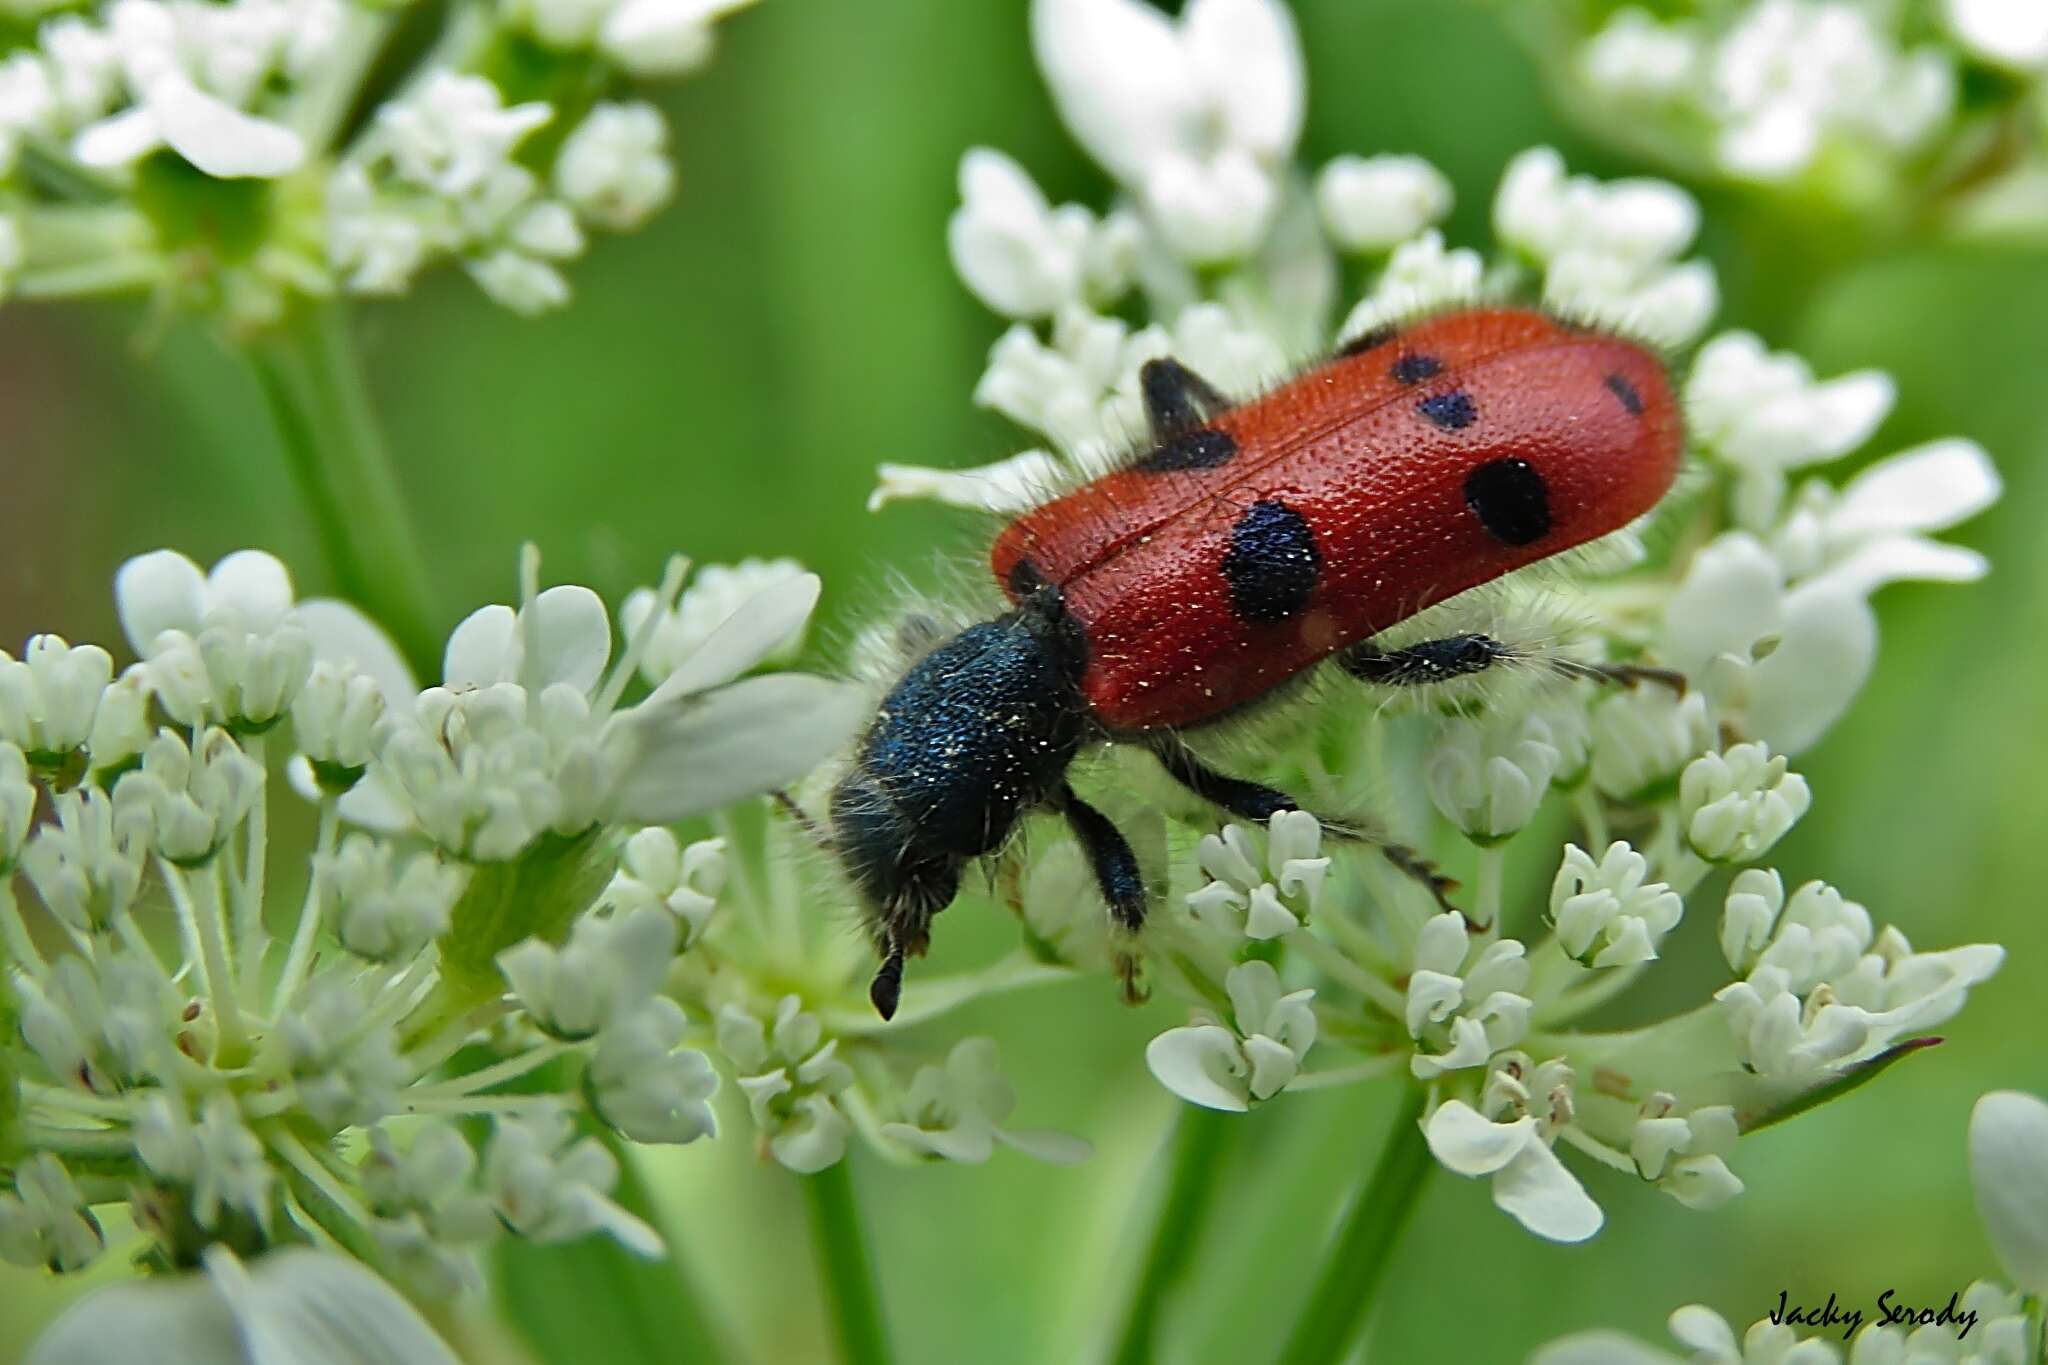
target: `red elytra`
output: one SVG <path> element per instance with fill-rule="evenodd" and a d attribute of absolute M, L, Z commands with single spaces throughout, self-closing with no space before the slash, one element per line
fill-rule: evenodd
<path fill-rule="evenodd" d="M 1098 722 L 1115 734 L 1196 725 L 1251 702 L 1310 666 L 1460 592 L 1618 529 L 1654 506 L 1672 485 L 1683 448 L 1681 412 L 1660 358 L 1640 345 L 1520 309 L 1477 309 L 1436 316 L 1311 370 L 1270 392 L 1211 417 L 1202 431 L 1226 435 L 1188 460 L 1144 460 L 1105 475 L 1018 518 L 996 540 L 991 566 L 1013 599 L 1034 574 L 1058 587 L 1089 643 L 1082 693 Z"/>

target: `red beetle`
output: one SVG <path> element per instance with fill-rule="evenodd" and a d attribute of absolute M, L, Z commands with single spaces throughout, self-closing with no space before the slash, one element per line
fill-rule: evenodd
<path fill-rule="evenodd" d="M 1115 922 L 1135 931 L 1146 913 L 1143 879 L 1127 841 L 1065 781 L 1071 762 L 1091 739 L 1145 744 L 1178 782 L 1242 819 L 1263 820 L 1295 803 L 1280 791 L 1211 770 L 1178 735 L 1248 705 L 1327 657 L 1369 683 L 1420 684 L 1472 673 L 1515 655 L 1507 644 L 1469 633 L 1383 651 L 1372 637 L 1440 600 L 1620 528 L 1654 506 L 1673 483 L 1684 441 L 1678 404 L 1660 359 L 1642 346 L 1522 309 L 1462 311 L 1370 334 L 1266 395 L 1235 405 L 1174 360 L 1150 361 L 1140 375 L 1153 440 L 1122 467 L 1020 517 L 997 538 L 991 564 L 1014 609 L 930 648 L 890 691 L 831 798 L 831 843 L 862 895 L 883 963 L 870 994 L 885 1018 L 895 1010 L 905 957 L 925 950 L 931 917 L 953 899 L 965 863 L 997 849 L 1029 809 L 1060 812 L 1083 843 Z M 1402 849 L 1395 859 L 1427 875 Z"/>

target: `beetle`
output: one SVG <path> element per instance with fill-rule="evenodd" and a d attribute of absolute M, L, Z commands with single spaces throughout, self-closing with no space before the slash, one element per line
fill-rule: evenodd
<path fill-rule="evenodd" d="M 1119 467 L 1016 518 L 995 539 L 990 564 L 1011 605 L 1002 615 L 931 644 L 887 694 L 830 796 L 828 841 L 860 896 L 881 962 L 870 997 L 884 1019 L 895 1013 L 906 957 L 924 953 L 932 917 L 952 901 L 967 863 L 998 850 L 1028 811 L 1061 815 L 1083 847 L 1114 923 L 1135 932 L 1146 914 L 1145 882 L 1132 848 L 1108 817 L 1075 794 L 1066 774 L 1086 744 L 1107 741 L 1145 746 L 1173 780 L 1235 817 L 1259 822 L 1296 804 L 1285 792 L 1212 769 L 1181 737 L 1265 699 L 1283 683 L 1327 659 L 1363 682 L 1407 687 L 1468 675 L 1520 656 L 1511 644 L 1473 632 L 1383 649 L 1374 638 L 1430 605 L 1621 528 L 1657 505 L 1674 481 L 1685 441 L 1678 403 L 1661 358 L 1638 343 L 1527 309 L 1467 309 L 1369 333 L 1264 395 L 1236 404 L 1174 359 L 1150 360 L 1139 375 L 1150 440 Z M 1558 662 L 1562 672 L 1632 681 L 1647 671 Z M 1441 888 L 1427 864 L 1391 845 L 1388 855 Z"/>

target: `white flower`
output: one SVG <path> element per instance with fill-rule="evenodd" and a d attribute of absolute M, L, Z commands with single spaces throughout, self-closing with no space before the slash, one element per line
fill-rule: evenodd
<path fill-rule="evenodd" d="M 1789 772 L 1784 756 L 1772 756 L 1764 743 L 1752 742 L 1734 746 L 1723 753 L 1706 753 L 1688 765 L 1680 777 L 1679 820 L 1689 846 L 1702 857 L 1717 863 L 1751 862 L 1766 853 L 1805 813 L 1811 803 L 1811 792 L 1802 776 Z"/>
<path fill-rule="evenodd" d="M 1715 1208 L 1741 1193 L 1744 1184 L 1730 1171 L 1724 1159 L 1734 1146 L 1740 1133 L 1732 1106 L 1706 1106 L 1682 1115 L 1673 1113 L 1675 1098 L 1660 1092 L 1647 1100 L 1630 1136 L 1629 1152 L 1643 1178 L 1654 1182 L 1687 1206 L 1700 1209 Z"/>
<path fill-rule="evenodd" d="M 1683 390 L 1694 441 L 1738 475 L 1733 506 L 1738 525 L 1760 532 L 1775 520 L 1785 492 L 1787 471 L 1832 460 L 1864 443 L 1891 410 L 1896 392 L 1890 377 L 1877 370 L 1860 371 L 1818 383 L 1804 361 L 1788 352 L 1769 353 L 1753 333 L 1735 332 L 1720 334 L 1701 348 Z"/>
<path fill-rule="evenodd" d="M 1873 940 L 1873 924 L 1863 905 L 1844 899 L 1834 887 L 1817 880 L 1805 883 L 1787 900 L 1777 871 L 1752 867 L 1734 877 L 1726 898 L 1720 936 L 1724 956 L 1734 970 L 1747 974 L 1764 965 L 1782 970 L 1787 988 L 1802 995 L 1823 982 L 1849 974 Z"/>
<path fill-rule="evenodd" d="M 1681 698 L 1660 687 L 1640 687 L 1616 692 L 1598 701 L 1591 713 L 1592 747 L 1591 774 L 1595 787 L 1617 800 L 1638 801 L 1652 799 L 1665 784 L 1672 782 L 1691 759 L 1714 743 L 1714 727 L 1703 696 L 1694 691 Z"/>
<path fill-rule="evenodd" d="M 708 1103 L 719 1081 L 704 1053 L 678 1047 L 688 1027 L 682 1009 L 673 1001 L 658 995 L 614 1016 L 600 1031 L 587 1078 L 598 1115 L 625 1136 L 637 1142 L 682 1144 L 716 1133 L 716 1120 Z"/>
<path fill-rule="evenodd" d="M 30 1348 L 25 1365 L 260 1365 L 279 1360 L 376 1360 L 398 1365 L 457 1365 L 458 1358 L 435 1334 L 417 1310 L 376 1274 L 348 1256 L 296 1246 L 271 1252 L 245 1267 L 223 1243 L 214 1243 L 202 1255 L 205 1273 L 127 1281 L 100 1289 L 71 1306 Z"/>
<path fill-rule="evenodd" d="M 1945 0 L 1941 7 L 1946 23 L 1957 39 L 1974 55 L 2005 66 L 2022 69 L 2048 67 L 2048 10 L 2027 0 Z"/>
<path fill-rule="evenodd" d="M 1995 1091 L 1980 1097 L 1973 1110 L 1969 1130 L 1970 1163 L 1978 1208 L 1988 1237 L 2008 1277 L 2022 1292 L 2038 1297 L 2048 1293 L 2048 1106 L 2035 1096 L 2013 1091 Z"/>
<path fill-rule="evenodd" d="M 16 1265 L 62 1273 L 78 1270 L 91 1263 L 105 1247 L 101 1227 L 61 1161 L 46 1152 L 37 1152 L 20 1163 L 15 1172 L 13 1194 L 0 1194 L 0 1258 Z"/>
<path fill-rule="evenodd" d="M 150 702 L 149 671 L 147 665 L 137 664 L 129 667 L 102 692 L 86 746 L 95 772 L 103 774 L 123 766 L 140 754 L 154 732 L 149 716 Z"/>
<path fill-rule="evenodd" d="M 1473 943 L 1470 929 L 1462 914 L 1447 911 L 1424 922 L 1417 936 L 1407 988 L 1404 1015 L 1408 1032 L 1418 1043 L 1444 1047 L 1437 1055 L 1418 1051 L 1410 1060 L 1410 1071 L 1420 1080 L 1433 1080 L 1450 1071 L 1486 1065 L 1498 1052 L 1519 1042 L 1526 1033 L 1533 1004 L 1526 993 L 1531 973 L 1523 944 L 1513 939 Z"/>
<path fill-rule="evenodd" d="M 39 800 L 37 791 L 31 780 L 28 764 L 20 748 L 10 742 L 0 741 L 0 874 L 10 873 L 15 866 L 29 833 Z"/>
<path fill-rule="evenodd" d="M 314 665 L 292 709 L 293 736 L 324 786 L 352 787 L 373 756 L 375 734 L 386 707 L 384 692 L 374 677 L 325 660 Z"/>
<path fill-rule="evenodd" d="M 687 74 L 704 63 L 712 52 L 711 24 L 716 19 L 751 4 L 754 0 L 621 0 L 610 11 L 599 29 L 598 48 L 626 72 L 646 80 Z"/>
<path fill-rule="evenodd" d="M 62 637 L 44 634 L 31 637 L 19 661 L 0 650 L 0 736 L 43 762 L 52 762 L 85 744 L 93 730 L 101 698 L 112 677 L 112 660 L 105 650 L 93 645 L 70 646 Z"/>
<path fill-rule="evenodd" d="M 1204 835 L 1197 848 L 1197 862 L 1211 880 L 1186 896 L 1186 903 L 1201 922 L 1228 936 L 1262 940 L 1279 937 L 1301 927 L 1314 911 L 1331 859 L 1319 856 L 1321 829 L 1314 816 L 1304 811 L 1281 811 L 1268 819 L 1267 873 L 1260 869 L 1257 849 L 1244 825 L 1227 824 L 1220 835 Z"/>
<path fill-rule="evenodd" d="M 1316 1039 L 1317 1026 L 1312 1006 L 1315 990 L 1305 989 L 1284 994 L 1272 965 L 1255 959 L 1231 968 L 1224 981 L 1231 1001 L 1234 1027 L 1210 1023 L 1172 1029 L 1155 1037 L 1146 1049 L 1147 1064 L 1161 1084 L 1184 1100 L 1213 1109 L 1243 1111 L 1276 1095 L 1297 1077 L 1301 1061 Z"/>
<path fill-rule="evenodd" d="M 1707 105 L 1722 126 L 1716 153 L 1723 166 L 1736 174 L 1761 180 L 1779 180 L 1798 174 L 1814 161 L 1831 133 L 1854 137 L 1895 152 L 1911 150 L 1950 115 L 1955 99 L 1955 76 L 1947 60 L 1931 49 L 1902 53 L 1862 7 L 1837 0 L 1764 0 L 1749 7 L 1721 39 L 1711 59 Z"/>
<path fill-rule="evenodd" d="M 1654 959 L 1664 936 L 1677 926 L 1683 914 L 1683 899 L 1664 882 L 1647 882 L 1648 861 L 1624 841 L 1612 842 L 1597 862 L 1576 844 L 1568 844 L 1551 890 L 1550 911 L 1559 944 L 1566 954 L 1587 966 L 1599 968 L 1629 965 Z"/>
<path fill-rule="evenodd" d="M 862 704 L 856 689 L 807 675 L 785 673 L 734 682 L 786 640 L 805 620 L 820 591 L 815 575 L 798 575 L 758 591 L 711 633 L 639 705 L 616 705 L 644 638 L 613 661 L 610 623 L 602 602 L 585 587 L 536 588 L 537 557 L 528 553 L 521 609 L 492 605 L 471 614 L 448 639 L 443 686 L 425 691 L 409 711 L 390 718 L 370 779 L 380 781 L 402 815 L 449 851 L 480 862 L 515 858 L 545 831 L 575 835 L 604 819 L 656 825 L 793 782 L 843 741 L 859 721 Z M 664 613 L 681 575 L 673 571 L 654 610 Z"/>
<path fill-rule="evenodd" d="M 882 1134 L 916 1151 L 973 1165 L 988 1161 L 999 1143 L 1055 1164 L 1073 1164 L 1086 1159 L 1093 1149 L 1085 1140 L 1053 1131 L 1004 1129 L 1001 1124 L 1015 1106 L 1015 1095 L 998 1070 L 996 1044 L 988 1038 L 971 1037 L 956 1043 L 943 1066 L 920 1067 L 902 1103 L 905 1121 L 882 1124 Z"/>
<path fill-rule="evenodd" d="M 1384 155 L 1369 158 L 1347 155 L 1332 159 L 1317 176 L 1314 193 L 1322 221 L 1333 242 L 1347 252 L 1358 254 L 1386 252 L 1440 222 L 1451 208 L 1453 195 L 1450 181 L 1428 161 L 1418 156 Z"/>
<path fill-rule="evenodd" d="M 117 949 L 91 964 L 71 954 L 52 964 L 46 976 L 23 972 L 17 979 L 21 1036 L 52 1076 L 92 1093 L 115 1093 L 169 1073 L 173 1064 L 169 1055 L 184 1004 L 155 963 L 131 949 Z"/>
<path fill-rule="evenodd" d="M 265 777 L 263 766 L 247 756 L 226 732 L 214 726 L 201 734 L 196 750 L 187 747 L 184 737 L 169 729 L 161 730 L 145 749 L 140 770 L 123 776 L 116 788 L 116 800 L 146 804 L 151 816 L 152 847 L 164 857 L 185 868 L 204 864 L 222 849 L 233 830 L 246 818 L 264 793 Z"/>
<path fill-rule="evenodd" d="M 678 931 L 675 919 L 663 910 L 645 907 L 617 915 L 586 913 L 576 921 L 565 944 L 559 948 L 531 938 L 499 954 L 498 964 L 511 988 L 539 1027 L 558 1037 L 573 1040 L 590 1037 L 626 1010 L 636 1008 L 658 990 L 677 949 Z"/>
<path fill-rule="evenodd" d="M 1060 310 L 1054 320 L 1050 347 L 1025 325 L 1012 326 L 993 346 L 988 366 L 974 391 L 974 401 L 1050 437 L 1058 448 L 1091 472 L 1104 468 L 1111 450 L 1140 428 L 1135 392 L 1120 399 L 1116 389 L 1137 366 L 1128 359 L 1128 328 L 1119 321 L 1072 307 Z"/>
<path fill-rule="evenodd" d="M 45 905 L 64 922 L 83 932 L 109 929 L 127 912 L 139 890 L 150 839 L 151 813 L 146 802 L 125 799 L 113 802 L 98 788 L 58 793 L 53 799 L 57 822 L 39 827 L 20 855 L 20 865 Z"/>
<path fill-rule="evenodd" d="M 650 906 L 668 910 L 682 923 L 684 947 L 701 938 L 727 877 L 725 842 L 721 837 L 697 841 L 682 849 L 672 832 L 659 826 L 639 830 L 627 840 L 621 854 L 621 866 L 606 889 L 606 900 L 623 913 Z"/>
<path fill-rule="evenodd" d="M 853 1083 L 853 1071 L 837 1057 L 837 1039 L 823 1041 L 818 1017 L 804 1010 L 799 996 L 787 995 L 778 1002 L 772 1028 L 744 1009 L 730 1003 L 720 1010 L 716 1023 L 717 1045 L 733 1066 L 757 1128 L 768 1136 L 769 1150 L 780 1164 L 799 1173 L 815 1173 L 841 1160 L 851 1125 L 834 1097 Z"/>
<path fill-rule="evenodd" d="M 948 244 L 955 270 L 972 291 L 996 312 L 1015 318 L 1045 317 L 1070 304 L 1105 303 L 1119 296 L 1127 286 L 1137 249 L 1138 226 L 1123 214 L 1101 221 L 1078 204 L 1052 208 L 1025 170 L 1002 152 L 977 147 L 964 156 L 958 177 L 962 203 L 948 222 Z"/>
<path fill-rule="evenodd" d="M 643 101 L 630 104 L 603 102 L 595 106 L 564 142 L 553 171 L 555 184 L 563 199 L 589 221 L 614 231 L 630 231 L 643 225 L 672 195 L 676 176 L 668 152 L 668 132 L 659 110 Z"/>
<path fill-rule="evenodd" d="M 659 592 L 646 588 L 635 589 L 622 603 L 620 617 L 625 636 L 640 652 L 639 672 L 648 683 L 658 685 L 669 677 L 719 629 L 745 609 L 751 614 L 773 609 L 783 631 L 778 637 L 761 639 L 758 664 L 788 664 L 799 652 L 805 637 L 806 624 L 815 599 L 794 591 L 770 594 L 770 590 L 798 580 L 815 581 L 798 561 L 788 558 L 766 559 L 748 558 L 733 564 L 710 564 L 698 569 L 673 609 L 661 607 Z M 644 644 L 640 637 L 651 630 Z"/>
<path fill-rule="evenodd" d="M 520 142 L 552 117 L 551 106 L 537 101 L 506 107 L 496 86 L 482 77 L 438 70 L 403 100 L 380 106 L 376 122 L 386 150 L 402 177 L 454 199 L 483 187 L 507 163 Z"/>
<path fill-rule="evenodd" d="M 516 1233 L 540 1243 L 572 1240 L 594 1231 L 605 1232 L 636 1255 L 653 1258 L 664 1252 L 659 1233 L 607 1197 L 620 1175 L 616 1160 L 595 1137 L 574 1140 L 574 1122 L 560 1108 L 548 1108 L 527 1116 L 501 1117 L 484 1155 L 483 1183 L 500 1218 Z"/>
<path fill-rule="evenodd" d="M 399 1110 L 399 1091 L 413 1078 L 413 1067 L 398 1055 L 395 1028 L 364 1024 L 372 1003 L 349 980 L 346 970 L 330 973 L 310 983 L 278 1020 L 277 1038 L 302 1104 L 316 1119 L 337 1128 L 347 1125 L 368 1126 Z"/>
<path fill-rule="evenodd" d="M 376 1220 L 372 1231 L 391 1271 L 416 1293 L 442 1299 L 482 1287 L 480 1275 L 466 1248 L 501 1233 L 502 1226 L 488 1196 L 476 1187 L 477 1157 L 469 1143 L 449 1125 L 429 1122 L 414 1128 L 410 1146 L 401 1152 L 386 1129 L 373 1128 L 359 1168 L 364 1194 Z"/>
<path fill-rule="evenodd" d="M 1133 193 L 1175 254 L 1195 264 L 1241 259 L 1257 247 L 1279 203 L 1279 175 L 1299 136 L 1305 98 L 1302 59 L 1292 20 L 1278 0 L 1193 0 L 1177 22 L 1141 0 L 1037 0 L 1031 13 L 1034 48 L 1061 114 L 1083 147 Z"/>
<path fill-rule="evenodd" d="M 1987 454 L 1974 441 L 1949 437 L 1899 452 L 1863 469 L 1838 491 L 1815 479 L 1800 488 L 1772 542 L 1788 573 L 1806 591 L 1829 589 L 1866 596 L 1880 586 L 1905 579 L 1958 583 L 1974 581 L 1988 572 L 1988 563 L 1977 551 L 1936 541 L 1923 533 L 1948 529 L 1993 505 L 2002 493 L 2002 483 Z"/>
<path fill-rule="evenodd" d="M 1530 820 L 1559 770 L 1561 753 L 1550 741 L 1549 726 L 1541 716 L 1517 712 L 1495 713 L 1476 719 L 1455 716 L 1442 721 L 1423 761 L 1423 779 L 1434 806 L 1469 838 L 1483 845 L 1493 844 L 1519 831 Z"/>
<path fill-rule="evenodd" d="M 1589 177 L 1567 177 L 1564 161 L 1552 148 L 1538 147 L 1520 154 L 1504 172 L 1493 207 L 1499 240 L 1545 267 L 1543 298 L 1556 309 L 1597 319 L 1669 346 L 1685 345 L 1704 327 L 1719 304 L 1713 270 L 1703 262 L 1674 264 L 1696 236 L 1700 213 L 1695 200 L 1674 185 L 1651 179 L 1599 182 Z"/>
<path fill-rule="evenodd" d="M 565 304 L 569 297 L 569 289 L 565 278 L 553 266 L 532 256 L 510 249 L 501 249 L 477 259 L 465 261 L 464 267 L 475 281 L 493 300 L 522 315 L 536 315 Z"/>
<path fill-rule="evenodd" d="M 203 1100 L 195 1124 L 182 1097 L 158 1091 L 137 1102 L 133 1137 L 137 1156 L 158 1177 L 190 1188 L 192 1215 L 203 1228 L 216 1228 L 223 1212 L 230 1207 L 267 1228 L 272 1212 L 271 1196 L 276 1174 L 265 1158 L 263 1144 L 245 1124 L 232 1096 L 219 1090 Z"/>
<path fill-rule="evenodd" d="M 225 557 L 205 576 L 188 557 L 163 549 L 127 560 L 116 573 L 116 606 L 128 643 L 146 664 L 149 688 L 166 713 L 183 726 L 223 721 L 240 729 L 262 730 L 291 706 L 311 670 L 312 646 L 294 610 L 292 583 L 282 563 L 263 551 L 241 550 Z"/>
<path fill-rule="evenodd" d="M 276 37 L 259 29 L 271 22 L 266 8 L 247 3 L 223 6 L 175 6 L 155 0 L 116 0 L 108 12 L 108 30 L 134 105 L 80 132 L 72 153 L 88 167 L 125 167 L 165 144 L 204 173 L 217 177 L 276 177 L 296 169 L 307 155 L 303 140 L 288 126 L 246 113 L 243 107 L 260 94 L 262 81 L 279 55 Z"/>
<path fill-rule="evenodd" d="M 1432 1154 L 1449 1170 L 1468 1177 L 1489 1177 L 1495 1204 L 1541 1238 L 1566 1243 L 1583 1241 L 1594 1235 L 1605 1221 L 1601 1211 L 1551 1149 L 1557 1125 L 1547 1099 L 1538 1113 L 1522 1112 L 1517 1116 L 1492 1119 L 1459 1098 L 1439 1104 L 1424 1123 L 1424 1134 Z M 1565 1070 L 1561 1081 L 1541 1087 L 1546 1097 L 1560 1084 L 1568 1097 L 1571 1074 Z"/>
<path fill-rule="evenodd" d="M 1370 293 L 1355 306 L 1338 329 L 1339 340 L 1350 340 L 1382 325 L 1459 304 L 1475 303 L 1480 297 L 1485 264 L 1477 252 L 1465 247 L 1446 251 L 1442 234 L 1433 228 L 1396 248 Z"/>
<path fill-rule="evenodd" d="M 1598 33 L 1588 40 L 1580 54 L 1579 69 L 1588 83 L 1598 90 L 1616 96 L 1659 99 L 1681 95 L 1695 78 L 1704 47 L 1690 25 L 1662 25 L 1644 10 L 1631 7 L 1618 10 Z"/>
<path fill-rule="evenodd" d="M 1803 1078 L 1825 1071 L 1837 1071 L 1877 1055 L 1899 1039 L 1939 1025 L 1960 1010 L 1970 988 L 1992 976 L 2003 962 L 2004 950 L 1996 945 L 1975 945 L 1934 953 L 1916 953 L 1897 930 L 1888 926 L 1848 972 L 1818 984 L 1800 998 L 1791 969 L 1761 961 L 1746 980 L 1723 988 L 1714 996 L 1733 1032 L 1739 1057 L 1747 1067 L 1767 1077 Z"/>

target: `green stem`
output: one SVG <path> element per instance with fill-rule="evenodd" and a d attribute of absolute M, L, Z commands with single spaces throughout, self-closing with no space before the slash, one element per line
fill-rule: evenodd
<path fill-rule="evenodd" d="M 427 575 L 384 441 L 376 424 L 341 304 L 303 304 L 274 329 L 250 341 L 245 350 L 270 409 L 293 478 L 309 510 L 339 590 L 387 628 L 422 678 L 437 673 L 438 645 Z"/>
<path fill-rule="evenodd" d="M 1317 1280 L 1281 1354 L 1280 1365 L 1322 1365 L 1344 1358 L 1361 1332 L 1400 1235 L 1433 1165 L 1420 1125 L 1427 1094 L 1419 1087 L 1407 1086 L 1377 1164 L 1337 1228 Z"/>
<path fill-rule="evenodd" d="M 1199 1231 L 1214 1197 L 1230 1127 L 1238 1118 L 1218 1111 L 1188 1106 L 1181 1108 L 1173 1134 L 1170 1173 L 1158 1208 L 1150 1245 L 1123 1317 L 1123 1325 L 1110 1358 L 1117 1365 L 1142 1365 L 1154 1358 L 1153 1344 L 1163 1300 L 1178 1281 L 1196 1245 Z"/>
<path fill-rule="evenodd" d="M 847 1160 L 843 1160 L 801 1180 L 810 1217 L 815 1251 L 840 1358 L 847 1365 L 885 1365 L 891 1356 L 881 1320 L 879 1298 L 864 1234 L 859 1218 Z"/>

